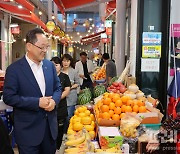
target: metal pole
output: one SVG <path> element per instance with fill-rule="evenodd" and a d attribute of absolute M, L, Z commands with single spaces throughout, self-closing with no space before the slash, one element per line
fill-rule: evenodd
<path fill-rule="evenodd" d="M 117 75 L 120 75 L 124 69 L 125 65 L 125 41 L 126 25 L 125 27 L 126 23 L 126 0 L 119 0 L 117 1 L 116 2 L 116 26 L 115 43 L 115 59 L 117 71 Z"/>

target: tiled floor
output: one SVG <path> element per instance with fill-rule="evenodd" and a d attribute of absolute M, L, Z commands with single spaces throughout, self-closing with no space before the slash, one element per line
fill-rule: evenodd
<path fill-rule="evenodd" d="M 65 150 L 64 142 L 63 140 L 63 142 L 60 149 L 59 153 L 56 152 L 56 154 L 64 154 L 64 148 Z M 18 149 L 16 148 L 14 148 L 14 152 L 15 154 L 19 154 Z"/>

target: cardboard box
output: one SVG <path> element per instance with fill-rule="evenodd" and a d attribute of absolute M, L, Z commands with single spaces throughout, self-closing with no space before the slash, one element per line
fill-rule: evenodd
<path fill-rule="evenodd" d="M 141 124 L 157 124 L 161 123 L 161 120 L 159 118 L 158 113 L 152 112 L 148 112 L 150 113 L 138 113 L 136 116 L 142 119 Z"/>
<path fill-rule="evenodd" d="M 118 127 L 103 127 L 99 126 L 98 129 L 99 138 L 99 142 L 101 147 L 101 149 L 105 149 L 110 148 L 117 146 L 121 146 L 123 143 L 123 136 L 121 136 L 119 131 Z"/>

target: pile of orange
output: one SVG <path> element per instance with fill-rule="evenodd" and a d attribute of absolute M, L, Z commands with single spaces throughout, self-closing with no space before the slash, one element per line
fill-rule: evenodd
<path fill-rule="evenodd" d="M 95 107 L 95 111 L 97 118 L 107 119 L 110 120 L 110 119 L 115 120 L 119 120 L 124 116 L 126 112 L 130 112 L 134 113 L 134 114 L 147 112 L 147 110 L 143 101 L 144 100 L 135 100 L 137 99 L 132 100 L 130 97 L 126 96 L 124 96 L 120 97 L 120 95 L 115 93 L 106 93 L 102 96 L 104 97 L 96 103 Z"/>
<path fill-rule="evenodd" d="M 106 72 L 104 67 L 99 68 L 96 72 L 94 72 L 92 76 L 93 76 L 94 80 L 99 80 L 107 78 L 106 77 Z"/>

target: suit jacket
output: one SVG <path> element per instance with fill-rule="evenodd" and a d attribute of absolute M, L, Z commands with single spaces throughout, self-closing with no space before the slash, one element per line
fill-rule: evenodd
<path fill-rule="evenodd" d="M 84 75 L 83 65 L 81 61 L 78 61 L 75 66 L 75 68 L 79 76 L 80 74 Z M 93 72 L 94 70 L 94 66 L 91 60 L 87 60 L 87 64 L 88 72 Z M 80 85 L 84 84 L 83 83 L 83 79 L 82 78 L 78 78 L 80 79 Z M 90 74 L 90 77 L 93 82 L 92 74 Z"/>
<path fill-rule="evenodd" d="M 97 59 L 97 66 L 102 66 L 104 62 L 103 59 Z"/>
<path fill-rule="evenodd" d="M 39 100 L 42 95 L 41 91 L 36 80 L 32 71 L 25 57 L 22 58 L 9 66 L 6 71 L 4 86 L 3 93 L 3 99 L 6 104 L 12 106 L 14 109 L 14 120 L 15 136 L 17 144 L 22 145 L 35 146 L 41 143 L 43 139 L 45 130 L 46 123 L 48 121 L 52 137 L 55 140 L 57 137 L 57 116 L 56 109 L 50 112 L 44 110 L 39 107 Z M 51 96 L 56 103 L 56 104 L 60 102 L 61 92 L 61 85 L 54 66 L 53 63 L 47 60 L 43 60 L 43 71 L 45 79 L 46 90 L 45 91 L 45 96 Z"/>

